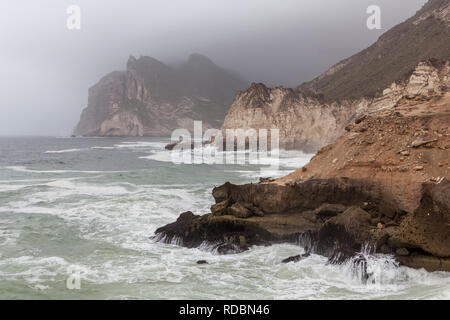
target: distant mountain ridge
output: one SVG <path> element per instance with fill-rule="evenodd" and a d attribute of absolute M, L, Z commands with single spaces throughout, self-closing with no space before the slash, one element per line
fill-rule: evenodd
<path fill-rule="evenodd" d="M 93 136 L 168 136 L 176 128 L 185 128 L 191 130 L 194 120 L 202 120 L 206 128 L 220 128 L 229 105 L 232 101 L 235 92 L 246 87 L 247 83 L 230 72 L 216 65 L 208 58 L 199 54 L 192 54 L 186 62 L 179 67 L 171 67 L 151 57 L 143 56 L 138 59 L 132 56 L 128 59 L 126 71 L 115 71 L 105 76 L 89 90 L 88 106 L 83 110 L 79 122 L 74 130 L 74 135 Z"/>
<path fill-rule="evenodd" d="M 355 99 L 363 97 L 373 97 L 381 93 L 383 89 L 402 78 L 407 78 L 413 71 L 420 61 L 428 60 L 432 58 L 443 60 L 450 60 L 450 0 L 429 0 L 415 15 L 384 33 L 372 46 L 338 63 L 330 68 L 324 73 L 312 81 L 300 85 L 297 89 L 304 93 L 311 93 L 322 96 L 327 101 L 346 99 Z"/>

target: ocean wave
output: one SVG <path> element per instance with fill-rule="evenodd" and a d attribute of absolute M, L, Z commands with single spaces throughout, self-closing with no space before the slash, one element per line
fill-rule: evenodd
<path fill-rule="evenodd" d="M 0 193 L 5 192 L 17 191 L 29 186 L 32 186 L 30 185 L 18 185 L 10 184 L 6 185 L 4 184 L 0 184 Z"/>
<path fill-rule="evenodd" d="M 154 152 L 146 156 L 139 157 L 143 159 L 165 162 L 203 164 L 214 164 L 217 159 L 221 159 L 223 163 L 241 165 L 252 164 L 266 166 L 279 166 L 285 168 L 299 168 L 307 164 L 314 155 L 315 154 L 307 154 L 300 151 L 292 151 L 280 150 L 277 155 L 272 156 L 266 152 L 233 151 L 219 151 L 216 147 L 208 146 L 201 149 L 195 149 L 189 152 L 180 152 L 164 150 Z M 188 161 L 183 161 L 185 159 Z"/>
<path fill-rule="evenodd" d="M 151 148 L 160 149 L 164 149 L 167 143 L 163 142 L 159 142 L 139 141 L 130 141 L 126 142 L 123 142 L 119 144 L 117 144 L 113 145 L 117 148 L 121 148 L 138 149 L 138 150 Z"/>
<path fill-rule="evenodd" d="M 46 154 L 56 154 L 65 153 L 78 152 L 82 150 L 80 149 L 75 148 L 73 149 L 57 150 L 50 150 L 43 152 Z"/>
<path fill-rule="evenodd" d="M 119 173 L 128 172 L 126 171 L 107 171 L 85 170 L 38 170 L 30 169 L 26 167 L 22 166 L 7 166 L 6 169 L 15 171 L 20 172 L 32 173 L 41 174 L 55 174 L 76 173 L 93 173 L 97 174 L 102 173 Z"/>
<path fill-rule="evenodd" d="M 68 189 L 75 193 L 80 194 L 84 194 L 97 196 L 98 195 L 121 195 L 133 192 L 128 190 L 124 187 L 119 185 L 109 185 L 87 184 L 83 184 L 75 183 L 69 180 L 55 180 L 50 182 L 44 184 L 44 185 L 55 188 Z"/>
<path fill-rule="evenodd" d="M 98 146 L 94 146 L 92 147 L 91 148 L 91 149 L 98 150 L 113 150 L 117 148 L 113 147 L 108 147 Z"/>
<path fill-rule="evenodd" d="M 155 152 L 155 153 L 150 155 L 144 156 L 139 157 L 139 159 L 144 159 L 157 161 L 162 162 L 172 162 L 171 152 L 169 151 L 162 151 L 160 152 Z"/>
<path fill-rule="evenodd" d="M 287 175 L 293 172 L 291 171 L 293 170 L 281 170 L 266 168 L 262 167 L 260 170 L 254 171 L 237 170 L 233 172 L 239 173 L 241 177 L 243 177 L 253 179 L 263 177 L 279 178 Z"/>

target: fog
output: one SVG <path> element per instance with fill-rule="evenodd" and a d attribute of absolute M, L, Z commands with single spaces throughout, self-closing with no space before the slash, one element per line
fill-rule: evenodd
<path fill-rule="evenodd" d="M 88 89 L 104 75 L 114 70 L 124 70 L 128 56 L 148 55 L 167 63 L 181 62 L 194 52 L 206 55 L 219 65 L 237 73 L 249 82 L 262 82 L 272 86 L 282 85 L 290 87 L 312 79 L 335 63 L 372 44 L 382 33 L 411 16 L 425 4 L 426 0 L 202 0 L 122 0 L 2 0 L 0 4 L 0 70 L 0 135 L 69 135 L 77 122 L 81 111 L 87 104 Z M 381 7 L 381 30 L 370 30 L 366 27 L 367 7 L 374 4 Z M 69 30 L 66 25 L 68 6 L 73 4 L 81 7 L 81 30 Z"/>

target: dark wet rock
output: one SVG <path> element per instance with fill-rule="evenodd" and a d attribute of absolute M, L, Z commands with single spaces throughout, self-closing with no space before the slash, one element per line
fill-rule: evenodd
<path fill-rule="evenodd" d="M 173 150 L 177 144 L 178 145 L 181 142 L 179 141 L 175 141 L 177 142 L 173 142 L 166 145 L 165 148 L 167 150 Z"/>
<path fill-rule="evenodd" d="M 226 243 L 218 246 L 216 249 L 219 254 L 231 254 L 240 253 L 249 249 L 248 248 L 247 246 L 242 246 L 235 244 L 230 243 Z"/>
<path fill-rule="evenodd" d="M 217 252 L 223 254 L 242 252 L 254 245 L 264 245 L 283 242 L 296 243 L 305 246 L 309 252 L 317 253 L 328 257 L 330 263 L 342 263 L 354 258 L 360 252 L 362 247 L 368 244 L 372 246 L 376 252 L 394 253 L 402 264 L 415 267 L 423 266 L 430 270 L 450 270 L 449 258 L 450 254 L 449 210 L 450 182 L 444 179 L 439 183 L 427 183 L 423 185 L 422 199 L 419 207 L 412 213 L 405 212 L 386 194 L 366 180 L 329 180 L 310 180 L 293 185 L 271 184 L 251 184 L 238 186 L 228 183 L 214 189 L 212 193 L 217 202 L 213 207 L 213 213 L 200 216 L 187 212 L 182 214 L 177 221 L 157 230 L 156 235 L 165 235 L 164 239 L 181 239 L 180 243 L 187 247 L 196 247 L 205 242 L 215 243 Z M 376 228 L 379 221 L 383 221 L 383 228 Z M 409 251 L 409 255 L 402 255 L 402 248 Z M 255 210 L 261 210 L 264 215 L 256 215 Z M 295 261 L 296 257 L 290 257 Z"/>
<path fill-rule="evenodd" d="M 323 219 L 325 219 L 333 217 L 345 211 L 347 207 L 337 204 L 323 204 L 318 208 L 314 211 L 318 218 Z"/>
<path fill-rule="evenodd" d="M 282 263 L 297 262 L 301 260 L 301 255 L 295 255 L 297 256 L 292 256 L 282 260 Z"/>
<path fill-rule="evenodd" d="M 210 264 L 205 260 L 199 260 L 195 263 L 200 264 Z"/>
<path fill-rule="evenodd" d="M 305 253 L 300 255 L 292 256 L 282 260 L 282 263 L 296 262 L 301 261 L 301 260 L 310 256 L 310 253 Z"/>
<path fill-rule="evenodd" d="M 408 250 L 409 249 L 403 248 L 399 248 L 397 249 L 396 249 L 395 253 L 400 256 L 408 256 L 410 254 Z"/>
<path fill-rule="evenodd" d="M 188 211 L 181 214 L 176 221 L 172 223 L 157 229 L 155 233 L 156 235 L 161 234 L 165 235 L 165 239 L 168 243 L 174 238 L 183 238 L 184 235 L 188 234 L 190 228 L 194 219 L 200 217 L 196 215 L 195 216 L 192 212 Z"/>
<path fill-rule="evenodd" d="M 357 207 L 351 207 L 341 214 L 331 218 L 325 222 L 318 232 L 318 240 L 316 250 L 318 253 L 329 257 L 333 257 L 332 260 L 344 260 L 358 252 L 364 244 L 369 241 L 370 236 L 368 232 L 371 222 L 369 213 Z M 343 256 L 338 256 L 337 252 L 343 254 Z"/>
<path fill-rule="evenodd" d="M 349 262 L 351 266 L 352 273 L 364 283 L 368 280 L 371 274 L 371 273 L 368 272 L 367 265 L 367 260 L 364 255 L 360 254 L 357 254 L 349 260 Z"/>
<path fill-rule="evenodd" d="M 173 150 L 176 146 L 180 145 L 183 149 L 187 149 L 189 148 L 194 149 L 194 142 L 191 142 L 180 140 L 178 141 L 177 141 L 167 144 L 165 147 L 166 150 Z"/>

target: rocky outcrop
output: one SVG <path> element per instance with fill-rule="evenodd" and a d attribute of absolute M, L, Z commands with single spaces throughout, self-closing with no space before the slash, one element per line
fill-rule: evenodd
<path fill-rule="evenodd" d="M 170 67 L 150 57 L 129 58 L 126 72 L 114 72 L 101 79 L 96 85 L 89 89 L 88 107 L 82 111 L 79 123 L 74 130 L 74 135 L 95 136 L 170 136 L 173 130 L 180 128 L 192 130 L 194 120 L 202 120 L 205 128 L 219 128 L 223 121 L 227 109 L 236 91 L 245 87 L 246 83 L 225 70 L 217 66 L 210 59 L 198 54 L 193 54 L 185 64 L 177 68 Z"/>
<path fill-rule="evenodd" d="M 344 133 L 346 126 L 363 115 L 394 107 L 402 98 L 420 95 L 440 94 L 450 87 L 449 71 L 450 67 L 448 63 L 435 60 L 421 61 L 407 79 L 395 82 L 385 89 L 381 95 L 375 98 L 363 98 L 356 100 L 345 100 L 338 102 L 326 102 L 316 97 L 308 96 L 300 92 L 280 87 L 276 88 L 268 88 L 261 84 L 253 84 L 248 90 L 238 93 L 228 112 L 221 130 L 240 128 L 245 130 L 252 129 L 279 129 L 280 141 L 280 146 L 287 149 L 293 148 L 308 151 L 315 151 L 332 142 Z"/>
<path fill-rule="evenodd" d="M 419 89 L 403 97 L 391 108 L 377 108 L 377 112 L 368 113 L 346 128 L 346 133 L 334 143 L 321 149 L 308 165 L 281 179 L 265 179 L 257 184 L 235 185 L 228 183 L 213 189 L 212 194 L 215 200 L 210 213 L 199 216 L 189 212 L 182 214 L 177 221 L 156 231 L 156 238 L 162 241 L 175 242 L 188 247 L 196 247 L 205 242 L 214 244 L 220 253 L 240 252 L 247 249 L 252 245 L 266 245 L 279 242 L 301 243 L 309 251 L 327 256 L 331 262 L 341 262 L 352 258 L 366 246 L 373 248 L 374 252 L 394 254 L 400 263 L 411 267 L 450 271 L 450 131 L 450 95 L 449 91 L 439 92 Z M 410 85 L 417 89 L 410 80 L 405 86 L 404 91 Z"/>
<path fill-rule="evenodd" d="M 209 214 L 197 215 L 186 211 L 176 222 L 158 229 L 155 236 L 157 240 L 175 243 L 189 247 L 196 247 L 205 242 L 214 245 L 219 253 L 241 252 L 253 245 L 267 245 L 280 242 L 291 242 L 303 245 L 308 253 L 312 252 L 327 256 L 332 264 L 350 260 L 364 269 L 364 260 L 358 252 L 368 247 L 374 252 L 394 255 L 401 264 L 416 268 L 450 271 L 450 78 L 449 60 L 427 59 L 422 61 L 416 59 L 424 52 L 431 57 L 448 57 L 448 1 L 430 0 L 414 18 L 388 32 L 372 47 L 362 53 L 342 62 L 312 83 L 295 90 L 280 88 L 270 89 L 255 83 L 248 91 L 238 93 L 228 113 L 222 128 L 264 129 L 278 128 L 280 132 L 280 146 L 312 149 L 321 148 L 306 166 L 280 179 L 261 179 L 258 184 L 235 185 L 227 183 L 212 190 L 215 201 Z M 303 256 L 293 256 L 284 262 L 300 260 Z M 342 92 L 344 98 L 336 102 Z"/>
<path fill-rule="evenodd" d="M 268 88 L 263 84 L 252 84 L 251 88 L 237 94 L 226 116 L 222 130 L 240 128 L 245 130 L 254 129 L 279 129 L 280 141 L 280 147 L 287 149 L 302 149 L 308 151 L 313 151 L 331 142 L 343 132 L 344 128 L 355 115 L 359 108 L 365 108 L 368 102 L 364 101 L 360 103 L 347 102 L 326 104 L 316 98 L 308 97 L 299 92 L 281 87 L 273 88 Z"/>

